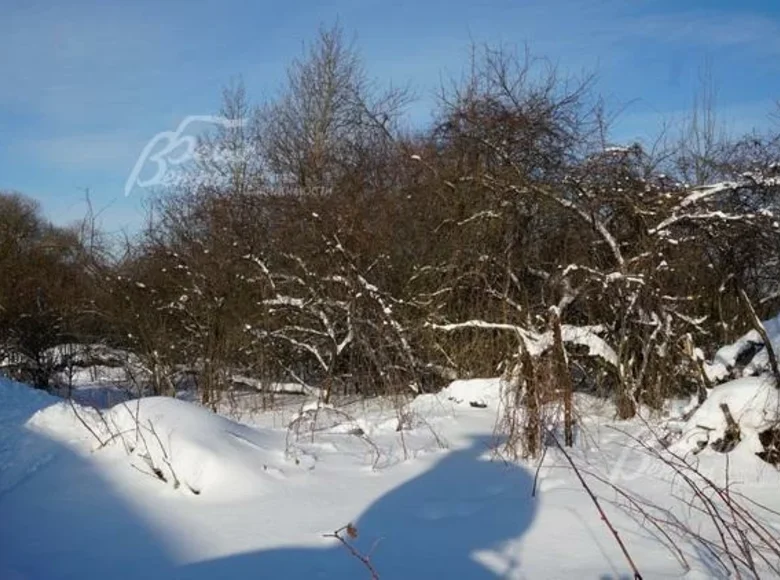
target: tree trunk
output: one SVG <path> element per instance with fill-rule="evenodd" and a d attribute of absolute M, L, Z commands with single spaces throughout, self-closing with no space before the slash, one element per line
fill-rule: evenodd
<path fill-rule="evenodd" d="M 555 380 L 556 385 L 561 388 L 564 408 L 564 445 L 568 447 L 572 447 L 574 443 L 573 393 L 573 387 L 563 340 L 560 317 L 557 307 L 551 310 L 551 323 L 554 341 L 553 349 Z"/>

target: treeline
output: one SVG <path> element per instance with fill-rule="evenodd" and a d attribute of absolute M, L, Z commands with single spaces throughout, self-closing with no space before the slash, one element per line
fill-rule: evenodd
<path fill-rule="evenodd" d="M 305 54 L 290 65 L 285 89 L 274 100 L 254 106 L 240 85 L 225 90 L 222 117 L 231 121 L 200 140 L 197 158 L 185 174 L 155 199 L 144 232 L 117 252 L 87 222 L 79 228 L 63 229 L 46 224 L 29 200 L 10 194 L 0 197 L 0 332 L 9 372 L 48 387 L 56 363 L 43 355 L 62 343 L 100 343 L 132 352 L 151 392 L 170 393 L 186 378 L 212 404 L 239 382 L 293 382 L 322 389 L 326 400 L 333 394 L 411 393 L 437 388 L 453 377 L 504 374 L 515 382 L 520 403 L 557 397 L 560 390 L 587 389 L 614 397 L 623 416 L 631 416 L 640 402 L 658 406 L 670 395 L 707 389 L 700 357 L 746 330 L 749 305 L 765 316 L 780 310 L 780 132 L 733 138 L 720 134 L 712 108 L 698 107 L 687 123 L 649 147 L 611 143 L 606 114 L 588 81 L 562 77 L 544 61 L 505 49 L 475 48 L 464 77 L 442 85 L 431 125 L 411 131 L 403 117 L 412 97 L 407 90 L 383 87 L 368 76 L 355 49 L 337 28 L 323 31 Z"/>

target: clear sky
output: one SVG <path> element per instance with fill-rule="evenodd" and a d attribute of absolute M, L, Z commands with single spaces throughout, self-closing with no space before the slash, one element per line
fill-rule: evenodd
<path fill-rule="evenodd" d="M 458 75 L 471 42 L 528 44 L 534 54 L 547 57 L 569 73 L 595 72 L 598 90 L 614 108 L 623 110 L 615 128 L 622 140 L 646 137 L 663 121 L 678 118 L 689 110 L 701 71 L 709 61 L 723 118 L 734 131 L 766 127 L 780 92 L 780 0 L 455 0 L 415 1 L 335 0 L 320 3 L 217 0 L 54 1 L 0 0 L 0 189 L 15 189 L 40 201 L 48 217 L 61 224 L 84 215 L 83 190 L 87 187 L 107 229 L 134 228 L 141 222 L 143 193 L 137 191 L 125 198 L 124 185 L 146 143 L 159 131 L 173 131 L 186 116 L 210 114 L 218 110 L 221 88 L 240 75 L 254 100 L 275 94 L 283 80 L 285 64 L 300 53 L 303 42 L 313 39 L 320 24 L 330 25 L 338 19 L 348 35 L 354 33 L 370 73 L 377 78 L 412 84 L 421 98 L 412 111 L 413 120 L 422 121 L 442 76 Z"/>

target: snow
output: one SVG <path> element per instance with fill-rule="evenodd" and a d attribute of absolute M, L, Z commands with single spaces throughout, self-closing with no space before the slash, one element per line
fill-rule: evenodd
<path fill-rule="evenodd" d="M 589 355 L 601 358 L 606 362 L 616 367 L 618 363 L 618 357 L 614 350 L 602 339 L 597 335 L 601 332 L 603 332 L 603 328 L 598 326 L 588 327 L 582 327 L 567 325 L 561 325 L 562 340 L 566 343 L 570 343 L 587 347 Z M 543 335 L 539 343 L 543 342 L 548 349 L 552 344 L 552 333 L 548 332 Z"/>
<path fill-rule="evenodd" d="M 540 464 L 506 461 L 496 456 L 495 425 L 501 411 L 501 382 L 497 377 L 454 381 L 440 393 L 396 400 L 336 401 L 327 406 L 291 395 L 275 409 L 240 415 L 245 424 L 182 400 L 158 397 L 120 403 L 103 412 L 67 402 L 19 384 L 0 382 L 0 578 L 49 579 L 84 578 L 211 580 L 215 578 L 368 579 L 368 572 L 339 543 L 323 536 L 353 521 L 359 533 L 354 546 L 371 557 L 381 579 L 448 578 L 479 579 L 631 578 L 623 556 L 563 457 L 551 447 Z M 576 407 L 583 412 L 578 445 L 569 451 L 589 479 L 646 578 L 726 578 L 725 574 L 696 546 L 678 537 L 677 542 L 692 566 L 689 572 L 648 526 L 621 509 L 607 482 L 619 483 L 655 504 L 686 510 L 675 475 L 632 442 L 650 438 L 644 421 L 615 422 L 610 404 L 579 394 Z M 753 413 L 758 399 L 774 395 L 756 378 L 714 389 L 709 406 L 725 400 L 744 425 L 760 429 L 765 419 Z M 777 508 L 779 476 L 772 472 L 741 479 L 739 491 Z M 717 473 L 723 454 L 701 453 L 696 457 Z M 702 408 L 695 422 L 720 420 L 714 411 Z M 686 516 L 706 534 L 706 520 L 689 510 Z M 249 406 L 258 393 L 246 392 L 237 404 Z M 149 472 L 153 464 L 163 473 L 166 482 Z"/>
<path fill-rule="evenodd" d="M 0 497 L 17 486 L 51 460 L 52 456 L 48 447 L 26 433 L 24 429 L 24 422 L 35 412 L 59 400 L 41 391 L 31 389 L 25 385 L 5 380 L 1 380 L 0 385 L 2 392 L 0 408 L 0 428 L 2 432 L 0 439 Z"/>
<path fill-rule="evenodd" d="M 767 352 L 763 347 L 763 341 L 756 330 L 751 330 L 732 343 L 721 347 L 714 356 L 712 361 L 704 364 L 704 369 L 710 381 L 721 381 L 728 377 L 735 371 L 741 356 L 749 352 L 751 348 L 762 347 L 748 362 L 737 376 L 747 376 L 756 375 L 769 369 L 769 361 Z M 780 353 L 780 315 L 762 322 L 774 350 Z"/>
<path fill-rule="evenodd" d="M 439 394 L 433 397 L 439 399 L 444 398 L 449 401 L 453 401 L 456 405 L 475 406 L 492 406 L 495 410 L 500 402 L 501 390 L 501 383 L 500 379 L 493 378 L 483 379 L 459 380 L 454 381 Z"/>
<path fill-rule="evenodd" d="M 536 357 L 541 355 L 553 347 L 554 339 L 552 331 L 537 333 L 512 324 L 486 322 L 481 320 L 470 320 L 464 322 L 448 324 L 427 324 L 428 327 L 447 332 L 470 328 L 492 329 L 512 332 L 522 338 L 531 356 Z M 589 356 L 600 357 L 606 362 L 614 366 L 617 366 L 617 355 L 612 347 L 598 335 L 606 330 L 601 325 L 579 326 L 565 324 L 560 327 L 563 342 L 587 347 Z"/>
<path fill-rule="evenodd" d="M 747 377 L 731 381 L 715 387 L 709 392 L 706 400 L 683 426 L 681 438 L 675 445 L 675 450 L 680 453 L 697 452 L 701 446 L 721 439 L 726 433 L 727 421 L 721 406 L 726 404 L 732 416 L 739 426 L 742 438 L 739 445 L 741 450 L 753 454 L 762 450 L 757 434 L 775 425 L 780 418 L 780 397 L 771 377 L 763 377 Z"/>
<path fill-rule="evenodd" d="M 276 441 L 263 436 L 260 432 L 217 415 L 206 409 L 181 400 L 163 397 L 150 397 L 114 406 L 104 416 L 105 421 L 89 416 L 92 427 L 106 441 L 111 439 L 111 445 L 131 448 L 130 460 L 138 469 L 149 472 L 152 466 L 159 468 L 166 480 L 176 486 L 176 481 L 185 489 L 197 494 L 235 499 L 262 490 L 270 477 L 275 479 L 284 475 L 279 466 L 284 460 L 282 451 L 272 449 Z M 68 405 L 61 403 L 36 413 L 29 423 L 40 428 L 51 427 L 56 424 L 56 416 Z"/>
<path fill-rule="evenodd" d="M 271 382 L 271 383 L 242 375 L 235 374 L 230 377 L 233 384 L 242 385 L 260 391 L 264 391 L 269 393 L 292 394 L 303 394 L 317 396 L 321 394 L 320 389 L 313 388 L 300 383 L 286 382 Z"/>

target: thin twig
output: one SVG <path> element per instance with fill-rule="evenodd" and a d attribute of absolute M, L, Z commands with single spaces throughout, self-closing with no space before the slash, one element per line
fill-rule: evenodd
<path fill-rule="evenodd" d="M 548 447 L 546 444 L 543 448 L 542 453 L 535 471 L 534 479 L 533 483 L 531 496 L 536 498 L 538 480 L 543 463 L 545 459 Z"/>
<path fill-rule="evenodd" d="M 90 426 L 77 410 L 72 398 L 68 398 L 69 403 L 75 415 L 79 421 L 99 443 L 99 448 L 105 447 L 105 444 L 98 434 Z"/>
<path fill-rule="evenodd" d="M 371 580 L 379 580 L 379 576 L 370 559 L 371 554 L 378 544 L 377 541 L 368 554 L 361 554 L 356 548 L 340 534 L 345 531 L 350 538 L 357 538 L 358 532 L 356 528 L 350 523 L 332 533 L 323 535 L 324 537 L 337 539 L 350 553 L 354 557 L 360 561 L 368 570 L 371 575 Z"/>

